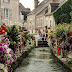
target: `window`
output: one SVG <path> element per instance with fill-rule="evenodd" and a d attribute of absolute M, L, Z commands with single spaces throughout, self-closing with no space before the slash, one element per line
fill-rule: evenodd
<path fill-rule="evenodd" d="M 4 9 L 4 19 L 8 19 L 9 15 L 9 10 L 8 9 Z"/>
<path fill-rule="evenodd" d="M 48 7 L 45 12 L 45 15 L 48 11 Z"/>
<path fill-rule="evenodd" d="M 4 0 L 4 2 L 8 3 L 10 0 Z"/>
<path fill-rule="evenodd" d="M 50 28 L 51 26 L 51 20 L 50 22 Z"/>

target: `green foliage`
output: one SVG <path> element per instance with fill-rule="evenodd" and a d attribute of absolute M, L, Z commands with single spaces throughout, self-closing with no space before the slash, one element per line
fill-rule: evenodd
<path fill-rule="evenodd" d="M 72 8 L 72 1 L 70 0 L 69 0 L 63 4 L 57 11 L 53 13 L 54 18 L 57 24 L 62 23 L 60 24 L 65 23 L 70 23 L 71 16 L 70 15 L 71 10 L 72 12 L 71 6 Z"/>
<path fill-rule="evenodd" d="M 6 29 L 7 27 L 7 34 L 10 41 L 10 48 L 14 49 L 12 50 L 15 51 L 16 49 L 16 48 L 18 41 L 19 40 L 17 36 L 18 36 L 19 32 L 19 27 L 18 27 L 15 25 L 14 25 L 10 27 L 7 26 Z"/>
<path fill-rule="evenodd" d="M 65 32 L 68 36 L 69 35 L 71 30 L 72 30 L 72 24 L 61 24 L 63 25 L 60 24 L 55 27 L 54 28 L 53 33 L 55 34 L 55 38 L 61 41 L 64 39 L 65 40 L 66 39 Z"/>

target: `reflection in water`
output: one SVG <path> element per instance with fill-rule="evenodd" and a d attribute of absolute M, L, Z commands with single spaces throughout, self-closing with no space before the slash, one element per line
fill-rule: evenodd
<path fill-rule="evenodd" d="M 24 60 L 19 68 L 16 69 L 15 72 L 65 72 L 63 68 L 62 69 L 61 65 L 56 62 L 53 58 L 51 54 L 49 49 L 44 47 L 42 48 L 37 48 L 33 49 L 31 53 L 30 53 L 28 58 L 24 59 Z"/>

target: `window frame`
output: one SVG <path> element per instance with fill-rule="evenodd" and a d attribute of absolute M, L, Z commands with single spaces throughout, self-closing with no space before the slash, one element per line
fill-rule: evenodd
<path fill-rule="evenodd" d="M 9 9 L 5 8 L 4 9 L 4 20 L 8 20 L 9 19 Z M 8 12 L 6 11 L 7 9 L 8 11 Z M 8 15 L 7 16 L 7 14 L 8 14 Z"/>
<path fill-rule="evenodd" d="M 9 1 L 7 2 L 4 0 L 2 1 L 5 3 L 9 3 L 10 1 L 11 0 L 7 0 Z"/>

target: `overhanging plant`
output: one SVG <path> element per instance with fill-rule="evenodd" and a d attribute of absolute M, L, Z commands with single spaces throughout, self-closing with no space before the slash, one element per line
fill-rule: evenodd
<path fill-rule="evenodd" d="M 68 51 L 72 49 L 72 43 L 71 45 L 72 41 L 72 24 L 64 24 L 62 25 L 60 24 L 56 26 L 53 31 L 54 31 L 55 37 L 57 40 L 57 46 L 58 44 L 57 48 L 60 49 L 60 47 L 63 51 L 62 50 L 63 54 L 63 58 L 65 54 L 64 54 L 66 50 L 66 54 L 68 52 L 70 52 Z"/>

